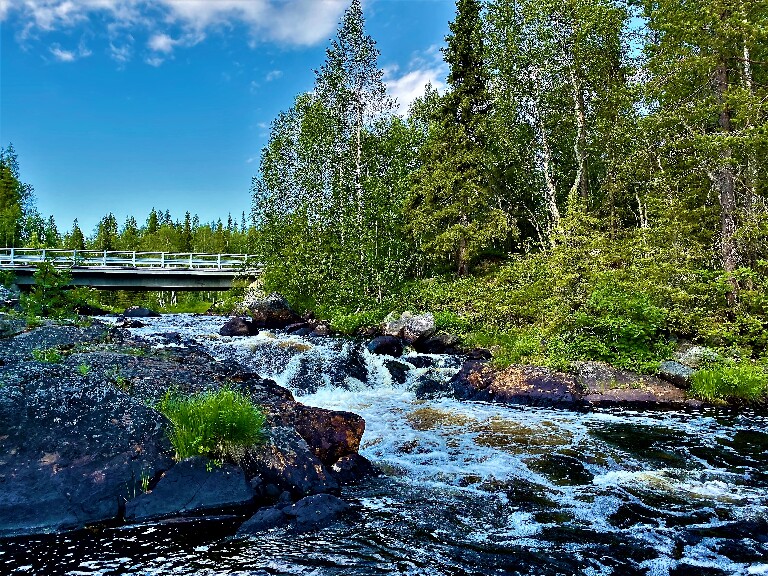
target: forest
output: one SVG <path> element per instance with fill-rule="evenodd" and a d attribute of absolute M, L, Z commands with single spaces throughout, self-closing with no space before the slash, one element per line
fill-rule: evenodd
<path fill-rule="evenodd" d="M 428 88 L 403 117 L 388 94 L 375 40 L 367 34 L 360 0 L 352 0 L 315 76 L 314 90 L 301 94 L 275 119 L 252 186 L 253 212 L 224 222 L 202 224 L 188 213 L 181 222 L 152 209 L 144 225 L 129 217 L 122 226 L 109 214 L 87 239 L 76 224 L 64 235 L 33 209 L 31 186 L 22 184 L 13 147 L 2 150 L 0 244 L 13 245 L 254 253 L 264 265 L 263 289 L 283 293 L 294 307 L 330 319 L 337 330 L 349 333 L 380 321 L 391 311 L 431 310 L 442 328 L 460 335 L 468 345 L 491 347 L 496 364 L 537 363 L 562 368 L 574 360 L 593 359 L 650 374 L 683 342 L 696 342 L 717 350 L 719 386 L 768 389 L 768 209 L 768 0 L 458 0 L 443 53 L 448 70 L 446 90 Z"/>

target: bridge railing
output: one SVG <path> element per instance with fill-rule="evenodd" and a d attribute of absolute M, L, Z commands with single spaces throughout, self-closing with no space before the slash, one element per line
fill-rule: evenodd
<path fill-rule="evenodd" d="M 35 265 L 45 261 L 51 262 L 55 267 L 104 267 L 168 269 L 174 268 L 227 270 L 245 268 L 258 268 L 253 257 L 243 254 L 172 253 L 164 252 L 112 251 L 44 249 L 12 248 L 0 248 L 0 266 L 7 267 Z"/>

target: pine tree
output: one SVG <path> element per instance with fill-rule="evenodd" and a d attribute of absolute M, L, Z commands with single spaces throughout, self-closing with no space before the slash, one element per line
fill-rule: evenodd
<path fill-rule="evenodd" d="M 488 90 L 489 78 L 485 62 L 480 0 L 457 0 L 457 16 L 451 25 L 444 56 L 451 69 L 448 76 L 449 92 L 445 95 L 430 130 L 430 136 L 423 150 L 422 168 L 415 176 L 415 185 L 410 201 L 410 227 L 424 254 L 450 258 L 457 274 L 468 275 L 470 262 L 498 241 L 505 239 L 512 229 L 507 214 L 500 208 L 489 181 L 485 131 L 487 118 L 491 108 L 491 99 Z"/>

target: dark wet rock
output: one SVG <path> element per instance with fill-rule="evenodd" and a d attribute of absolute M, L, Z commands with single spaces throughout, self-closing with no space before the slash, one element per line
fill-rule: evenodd
<path fill-rule="evenodd" d="M 193 457 L 179 462 L 166 472 L 150 492 L 140 495 L 126 503 L 125 518 L 132 521 L 139 521 L 181 515 L 196 515 L 204 512 L 246 507 L 253 503 L 255 492 L 248 482 L 242 469 L 230 464 L 217 465 L 205 457 Z"/>
<path fill-rule="evenodd" d="M 235 316 L 231 318 L 220 328 L 219 333 L 220 335 L 233 337 L 240 336 L 252 336 L 258 334 L 258 328 L 250 321 Z"/>
<path fill-rule="evenodd" d="M 248 477 L 259 475 L 266 483 L 271 483 L 299 497 L 320 493 L 338 493 L 339 487 L 336 481 L 325 468 L 320 460 L 312 451 L 304 439 L 291 427 L 277 426 L 270 429 L 265 443 L 247 451 L 240 463 Z"/>
<path fill-rule="evenodd" d="M 279 294 L 273 293 L 263 299 L 252 301 L 248 303 L 248 307 L 252 315 L 254 325 L 258 328 L 282 328 L 300 321 L 301 317 L 291 308 L 286 299 Z"/>
<path fill-rule="evenodd" d="M 695 370 L 685 365 L 675 361 L 665 361 L 660 364 L 659 373 L 660 378 L 682 388 L 689 388 L 690 384 L 691 378 Z"/>
<path fill-rule="evenodd" d="M 123 316 L 118 316 L 115 324 L 115 328 L 141 328 L 145 326 L 145 323 L 135 318 L 127 318 Z"/>
<path fill-rule="evenodd" d="M 141 490 L 141 474 L 153 475 L 172 466 L 171 449 L 165 431 L 165 419 L 158 413 L 108 384 L 73 376 L 73 368 L 62 365 L 44 365 L 39 368 L 27 365 L 22 372 L 16 366 L 13 381 L 0 388 L 0 420 L 3 424 L 0 449 L 0 536 L 41 533 L 82 528 L 87 525 L 119 518 L 125 501 Z"/>
<path fill-rule="evenodd" d="M 402 356 L 403 350 L 403 346 L 402 342 L 398 337 L 387 335 L 383 335 L 375 338 L 367 344 L 367 350 L 373 354 L 386 355 L 396 357 Z"/>
<path fill-rule="evenodd" d="M 418 399 L 435 399 L 437 398 L 451 396 L 454 391 L 454 386 L 441 375 L 432 371 L 429 371 L 417 377 L 413 384 L 413 389 L 415 394 Z"/>
<path fill-rule="evenodd" d="M 450 382 L 456 397 L 463 400 L 470 400 L 496 402 L 506 404 L 522 404 L 542 406 L 573 406 L 581 403 L 574 379 L 569 375 L 552 371 L 546 368 L 531 366 L 512 366 L 503 370 L 492 369 L 486 363 L 478 361 L 467 361 Z"/>
<path fill-rule="evenodd" d="M 436 329 L 433 315 L 430 313 L 415 315 L 409 312 L 405 312 L 398 317 L 391 315 L 386 319 L 382 325 L 382 334 L 402 338 L 405 342 L 410 344 L 418 340 L 427 338 L 433 334 Z"/>
<path fill-rule="evenodd" d="M 2 314 L 0 314 L 0 339 L 12 337 L 22 333 L 26 327 L 26 323 L 23 319 Z"/>
<path fill-rule="evenodd" d="M 312 332 L 312 328 L 308 327 L 303 327 L 295 330 L 296 331 L 291 332 L 292 335 L 303 337 L 309 336 Z"/>
<path fill-rule="evenodd" d="M 339 388 L 348 389 L 356 384 L 355 380 L 364 383 L 368 380 L 368 369 L 362 346 L 356 343 L 348 342 L 339 339 L 331 342 L 326 342 L 326 346 L 333 348 L 333 354 L 325 355 L 304 355 L 298 359 L 299 363 L 298 368 L 290 380 L 290 387 L 302 393 L 313 393 L 326 383 Z"/>
<path fill-rule="evenodd" d="M 43 350 L 55 348 L 61 351 L 71 349 L 81 342 L 100 342 L 105 340 L 109 331 L 109 327 L 98 321 L 93 321 L 92 325 L 85 328 L 67 325 L 61 326 L 50 323 L 35 329 L 19 334 L 12 338 L 4 340 L 0 346 L 0 358 L 10 365 L 32 359 L 33 350 Z"/>
<path fill-rule="evenodd" d="M 300 322 L 296 322 L 292 324 L 287 325 L 284 329 L 287 333 L 292 334 L 299 330 L 304 329 L 308 329 L 308 334 L 312 329 L 308 323 L 302 321 Z"/>
<path fill-rule="evenodd" d="M 376 470 L 369 460 L 357 453 L 353 453 L 342 457 L 330 467 L 330 471 L 339 484 L 344 485 L 353 484 L 363 479 L 377 474 Z"/>
<path fill-rule="evenodd" d="M 527 464 L 529 468 L 545 475 L 559 485 L 584 485 L 591 484 L 594 478 L 593 474 L 587 470 L 583 463 L 578 459 L 574 457 L 562 454 L 555 453 L 548 456 L 529 461 Z"/>
<path fill-rule="evenodd" d="M 365 428 L 365 420 L 360 416 L 351 412 L 335 411 L 296 403 L 290 406 L 286 406 L 281 418 L 282 422 L 293 427 L 304 440 L 315 455 L 324 464 L 329 465 L 346 455 L 357 453 Z"/>
<path fill-rule="evenodd" d="M 491 351 L 483 348 L 473 348 L 466 352 L 466 356 L 467 360 L 472 361 L 488 361 L 492 359 L 492 355 Z"/>
<path fill-rule="evenodd" d="M 437 363 L 434 357 L 427 356 L 406 356 L 401 359 L 405 361 L 417 368 L 426 368 L 435 366 Z"/>
<path fill-rule="evenodd" d="M 286 527 L 295 532 L 304 532 L 317 530 L 330 525 L 350 511 L 351 506 L 339 498 L 326 494 L 318 494 L 303 498 L 294 504 L 283 507 L 272 507 L 259 510 L 256 514 L 242 525 L 237 532 L 238 536 L 244 536 L 256 534 L 273 528 Z"/>
<path fill-rule="evenodd" d="M 402 384 L 406 382 L 409 373 L 411 369 L 411 365 L 405 363 L 397 360 L 388 360 L 384 360 L 384 364 L 390 374 L 392 381 L 398 384 Z"/>
<path fill-rule="evenodd" d="M 122 315 L 127 318 L 139 318 L 158 317 L 162 316 L 158 312 L 142 307 L 134 306 L 128 308 L 124 311 Z"/>
<path fill-rule="evenodd" d="M 413 342 L 413 347 L 418 353 L 433 354 L 458 354 L 460 351 L 459 346 L 460 340 L 457 336 L 449 334 L 442 333 L 440 334 L 435 334 L 425 338 L 421 338 Z"/>

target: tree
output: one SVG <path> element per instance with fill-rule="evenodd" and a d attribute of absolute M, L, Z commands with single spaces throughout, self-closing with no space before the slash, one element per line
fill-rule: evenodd
<path fill-rule="evenodd" d="M 726 299 L 731 307 L 735 305 L 739 289 L 734 273 L 742 261 L 740 253 L 753 247 L 739 245 L 741 223 L 750 216 L 755 204 L 765 205 L 767 177 L 765 166 L 754 161 L 768 152 L 768 143 L 765 137 L 768 123 L 768 0 L 692 0 L 683 4 L 672 0 L 646 0 L 643 4 L 650 35 L 646 49 L 649 79 L 647 86 L 648 105 L 651 112 L 645 124 L 657 143 L 656 162 L 664 174 L 665 187 L 674 195 L 683 194 L 697 204 L 717 211 L 717 229 L 709 231 L 718 241 L 721 266 L 731 282 Z M 711 190 L 717 200 L 717 206 L 709 206 L 708 198 Z"/>
<path fill-rule="evenodd" d="M 93 241 L 93 248 L 97 250 L 107 251 L 116 250 L 118 246 L 119 237 L 117 220 L 113 214 L 109 213 L 101 219 L 97 226 L 96 235 Z"/>
<path fill-rule="evenodd" d="M 21 182 L 17 155 L 11 143 L 7 148 L 0 148 L 0 242 L 3 246 L 16 247 L 24 244 L 24 221 L 32 204 L 33 198 L 33 188 L 29 185 Z"/>
<path fill-rule="evenodd" d="M 505 239 L 512 229 L 508 215 L 498 207 L 498 200 L 493 193 L 486 164 L 486 125 L 492 102 L 488 91 L 489 77 L 484 55 L 480 0 L 457 0 L 457 17 L 450 25 L 451 34 L 446 38 L 445 58 L 450 68 L 448 79 L 450 90 L 442 99 L 441 105 L 433 120 L 428 140 L 423 150 L 422 168 L 415 174 L 414 188 L 409 203 L 411 230 L 423 253 L 451 259 L 458 275 L 468 275 L 470 262 L 497 241 Z"/>
<path fill-rule="evenodd" d="M 65 236 L 63 243 L 64 248 L 75 250 L 85 250 L 85 238 L 79 226 L 77 217 L 73 223 L 71 232 Z"/>

